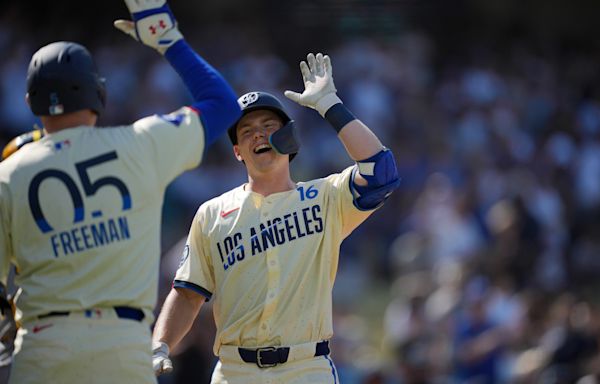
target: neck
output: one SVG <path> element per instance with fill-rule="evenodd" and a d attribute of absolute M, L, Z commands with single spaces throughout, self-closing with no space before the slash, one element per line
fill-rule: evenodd
<path fill-rule="evenodd" d="M 47 133 L 54 133 L 62 130 L 79 126 L 94 126 L 97 120 L 97 116 L 92 110 L 82 110 L 55 116 L 40 116 L 40 119 Z"/>
<path fill-rule="evenodd" d="M 267 174 L 260 174 L 248 175 L 248 183 L 245 187 L 245 190 L 254 192 L 266 196 L 274 193 L 283 192 L 295 189 L 295 184 L 290 177 L 289 168 L 286 168 L 280 172 L 271 172 Z"/>

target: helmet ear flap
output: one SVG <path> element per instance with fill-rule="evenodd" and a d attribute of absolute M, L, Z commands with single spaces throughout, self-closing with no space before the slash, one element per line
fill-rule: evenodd
<path fill-rule="evenodd" d="M 293 120 L 291 120 L 282 127 L 273 133 L 269 137 L 269 142 L 271 146 L 274 150 L 280 154 L 294 154 L 298 152 L 299 148 L 298 140 L 296 135 L 295 124 Z"/>

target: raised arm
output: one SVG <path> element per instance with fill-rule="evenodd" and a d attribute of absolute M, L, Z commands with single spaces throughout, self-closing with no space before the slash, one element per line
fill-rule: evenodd
<path fill-rule="evenodd" d="M 319 53 L 315 56 L 311 53 L 307 55 L 307 60 L 300 63 L 300 68 L 305 86 L 305 90 L 301 94 L 293 91 L 285 91 L 285 96 L 302 105 L 317 110 L 331 125 L 335 129 L 349 156 L 357 162 L 358 172 L 355 173 L 352 185 L 355 206 L 362 210 L 369 210 L 381 206 L 385 200 L 400 184 L 394 157 L 391 151 L 384 147 L 376 135 L 347 109 L 337 95 L 332 75 L 332 66 L 329 56 Z"/>
<path fill-rule="evenodd" d="M 241 114 L 236 95 L 228 84 L 218 72 L 189 46 L 178 29 L 176 21 L 170 9 L 165 0 L 124 0 L 132 16 L 132 20 L 115 20 L 115 27 L 139 41 L 163 54 L 179 75 L 194 98 L 194 103 L 190 106 L 198 112 L 205 129 L 205 136 L 207 145 L 211 144 L 235 122 Z"/>

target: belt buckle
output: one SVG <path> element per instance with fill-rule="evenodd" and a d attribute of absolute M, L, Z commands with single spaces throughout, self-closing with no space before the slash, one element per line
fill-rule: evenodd
<path fill-rule="evenodd" d="M 265 347 L 263 348 L 258 348 L 256 351 L 257 362 L 256 363 L 259 368 L 266 368 L 273 367 L 279 364 L 277 362 L 269 364 L 263 364 L 261 358 L 261 352 L 277 351 L 277 348 L 273 347 Z"/>

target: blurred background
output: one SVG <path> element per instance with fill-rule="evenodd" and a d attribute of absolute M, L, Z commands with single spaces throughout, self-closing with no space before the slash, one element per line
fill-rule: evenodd
<path fill-rule="evenodd" d="M 395 153 L 402 181 L 399 191 L 343 244 L 334 294 L 334 324 L 333 355 L 343 384 L 491 383 L 599 383 L 600 277 L 600 4 L 598 0 L 437 0 L 323 0 L 301 1 L 271 0 L 169 1 L 187 41 L 225 75 L 239 95 L 252 90 L 265 90 L 282 97 L 284 89 L 303 90 L 297 63 L 310 51 L 330 54 L 339 96 Z M 2 1 L 0 20 L 0 146 L 36 123 L 24 101 L 26 69 L 31 55 L 41 46 L 56 40 L 72 40 L 88 46 L 107 81 L 109 103 L 99 125 L 127 124 L 152 113 L 167 113 L 191 101 L 181 81 L 161 57 L 112 28 L 112 20 L 129 16 L 123 3 L 59 1 Z M 191 219 L 200 203 L 246 181 L 244 167 L 234 159 L 229 141 L 224 137 L 208 151 L 202 166 L 179 177 L 169 189 L 164 207 L 160 307 L 174 275 Z M 294 179 L 303 180 L 325 176 L 352 164 L 330 127 L 315 112 L 282 100 L 299 126 L 303 147 L 291 167 Z M 216 360 L 211 351 L 215 332 L 210 307 L 206 305 L 191 332 L 174 352 L 175 373 L 161 377 L 161 384 L 207 383 Z"/>

